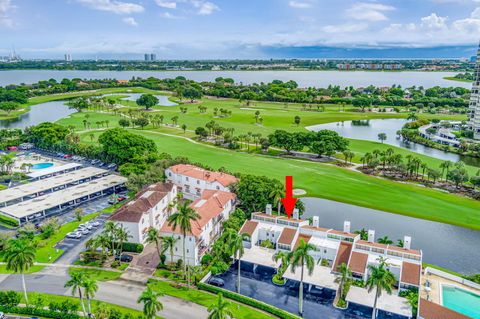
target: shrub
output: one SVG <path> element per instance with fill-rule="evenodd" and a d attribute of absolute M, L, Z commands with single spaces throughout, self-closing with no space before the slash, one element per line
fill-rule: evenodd
<path fill-rule="evenodd" d="M 183 266 L 183 261 L 182 259 L 178 259 L 176 263 L 176 267 L 177 269 L 181 269 Z"/>
<path fill-rule="evenodd" d="M 300 317 L 278 308 L 260 301 L 235 293 L 230 291 L 207 284 L 203 283 L 198 283 L 198 288 L 215 294 L 222 293 L 224 297 L 231 299 L 269 313 L 282 319 L 299 319 Z"/>
<path fill-rule="evenodd" d="M 160 263 L 161 265 L 165 265 L 166 260 L 167 258 L 165 254 L 161 254 L 160 257 Z"/>
<path fill-rule="evenodd" d="M 284 285 L 285 283 L 285 279 L 281 276 L 279 274 L 275 274 L 272 278 L 272 282 L 277 285 Z"/>
<path fill-rule="evenodd" d="M 143 251 L 144 247 L 142 244 L 136 243 L 125 242 L 122 246 L 122 251 L 127 252 L 140 253 Z M 119 244 L 120 243 L 115 243 L 115 247 L 117 247 Z"/>
<path fill-rule="evenodd" d="M 230 267 L 231 266 L 223 261 L 219 260 L 213 263 L 210 270 L 213 275 L 216 275 L 221 274 L 227 271 Z"/>
<path fill-rule="evenodd" d="M 111 265 L 112 268 L 116 268 L 120 267 L 121 263 L 119 260 L 116 260 L 112 262 Z"/>
<path fill-rule="evenodd" d="M 14 291 L 5 291 L 7 292 L 0 291 L 0 305 L 4 305 L 9 307 L 13 307 L 18 306 L 21 300 L 21 298 L 20 294 Z"/>
<path fill-rule="evenodd" d="M 65 313 L 44 309 L 40 309 L 29 307 L 11 307 L 3 305 L 0 305 L 0 311 L 6 313 L 20 314 L 33 316 L 37 316 L 46 318 L 63 319 L 80 319 L 80 315 L 73 313 Z"/>
<path fill-rule="evenodd" d="M 4 215 L 0 214 L 0 222 L 10 226 L 16 227 L 19 226 L 19 222 L 15 219 L 8 217 Z"/>
<path fill-rule="evenodd" d="M 210 263 L 213 259 L 213 258 L 210 254 L 206 253 L 205 253 L 201 260 L 201 264 L 204 266 L 209 265 Z"/>

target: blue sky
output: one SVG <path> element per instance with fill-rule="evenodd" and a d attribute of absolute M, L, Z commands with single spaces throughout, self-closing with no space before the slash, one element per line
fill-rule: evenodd
<path fill-rule="evenodd" d="M 424 47 L 430 56 L 435 52 L 432 48 L 438 48 L 439 52 L 451 51 L 453 56 L 470 56 L 480 39 L 480 0 L 387 0 L 383 1 L 321 0 L 0 0 L 0 54 L 8 53 L 13 45 L 22 56 L 30 58 L 61 58 L 65 52 L 71 53 L 74 58 L 102 57 L 137 58 L 144 52 L 155 52 L 159 58 L 172 59 L 247 58 L 288 57 L 303 56 L 308 52 L 319 57 L 326 56 L 325 48 L 333 52 L 356 52 L 366 55 L 373 50 L 390 52 L 392 48 L 402 48 L 397 52 L 421 52 Z"/>

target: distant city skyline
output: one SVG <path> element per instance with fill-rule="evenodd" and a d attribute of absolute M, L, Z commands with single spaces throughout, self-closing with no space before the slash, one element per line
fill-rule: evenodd
<path fill-rule="evenodd" d="M 353 0 L 330 1 L 326 0 L 246 0 L 242 1 L 210 0 L 0 0 L 0 55 L 8 55 L 14 46 L 18 54 L 27 59 L 38 58 L 62 59 L 67 51 L 78 59 L 143 59 L 144 52 L 155 53 L 158 60 L 169 59 L 216 59 L 313 58 L 450 58 L 469 57 L 474 54 L 480 38 L 480 0 L 385 0 L 381 1 Z"/>

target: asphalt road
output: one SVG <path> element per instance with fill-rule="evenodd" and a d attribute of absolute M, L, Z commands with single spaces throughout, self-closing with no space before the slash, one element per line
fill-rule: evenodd
<path fill-rule="evenodd" d="M 99 289 L 94 299 L 142 311 L 142 305 L 137 304 L 137 300 L 141 293 L 146 288 L 143 285 L 120 280 L 108 282 L 98 282 Z M 204 319 L 208 317 L 208 313 L 205 307 L 173 297 L 166 296 L 161 298 L 164 308 L 159 314 L 163 317 L 169 319 L 187 318 L 192 319 Z M 63 275 L 41 274 L 32 274 L 30 275 L 25 275 L 26 279 L 27 291 L 71 296 L 71 290 L 63 287 L 68 277 Z M 19 275 L 0 275 L 0 290 L 9 290 L 22 291 L 21 278 Z"/>

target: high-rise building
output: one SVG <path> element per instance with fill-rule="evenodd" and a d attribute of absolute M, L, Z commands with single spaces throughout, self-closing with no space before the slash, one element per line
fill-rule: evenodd
<path fill-rule="evenodd" d="M 152 53 L 151 52 L 150 57 L 151 61 L 155 61 L 156 59 L 156 54 Z"/>
<path fill-rule="evenodd" d="M 480 87 L 480 44 L 477 53 L 477 60 L 475 69 L 474 74 L 474 80 L 472 88 L 469 107 L 470 111 L 470 123 L 469 121 L 471 127 L 474 132 L 474 139 L 480 139 L 480 91 L 479 93 Z"/>
<path fill-rule="evenodd" d="M 68 53 L 67 52 L 64 56 L 66 62 L 70 62 L 72 61 L 72 57 L 71 54 Z"/>
<path fill-rule="evenodd" d="M 151 55 L 146 53 L 145 55 L 144 53 L 144 60 L 146 61 L 150 61 L 151 57 Z"/>

